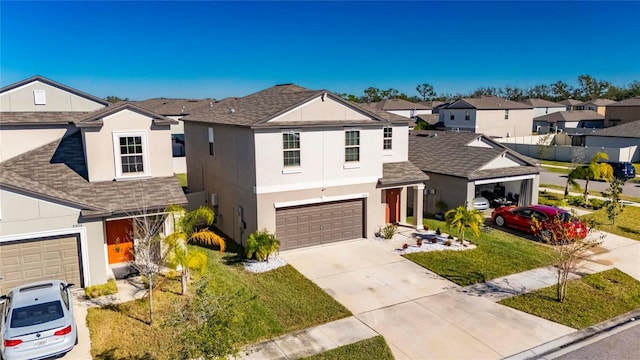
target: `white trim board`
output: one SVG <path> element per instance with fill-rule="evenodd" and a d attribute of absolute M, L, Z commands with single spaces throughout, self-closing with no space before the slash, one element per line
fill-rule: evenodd
<path fill-rule="evenodd" d="M 477 185 L 490 184 L 500 182 L 518 181 L 519 180 L 534 179 L 536 175 L 522 175 L 520 176 L 515 176 L 498 178 L 479 180 L 474 181 L 474 184 Z"/>

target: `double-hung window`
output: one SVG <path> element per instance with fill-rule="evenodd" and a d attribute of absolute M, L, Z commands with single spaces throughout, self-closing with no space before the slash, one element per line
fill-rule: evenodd
<path fill-rule="evenodd" d="M 451 113 L 450 115 L 450 119 L 451 121 L 455 120 L 455 114 Z"/>
<path fill-rule="evenodd" d="M 208 128 L 208 139 L 209 151 L 209 155 L 213 156 L 214 154 L 214 132 L 213 128 Z"/>
<path fill-rule="evenodd" d="M 300 132 L 286 132 L 282 134 L 283 144 L 283 167 L 298 167 L 301 165 L 300 150 Z"/>
<path fill-rule="evenodd" d="M 114 134 L 116 147 L 117 165 L 118 166 L 117 173 L 118 176 L 135 176 L 146 175 L 148 164 L 145 165 L 146 154 L 145 151 L 145 138 L 144 133 L 121 133 L 119 134 Z"/>
<path fill-rule="evenodd" d="M 359 157 L 360 135 L 360 130 L 345 130 L 345 162 L 359 162 Z"/>
<path fill-rule="evenodd" d="M 383 150 L 391 150 L 392 148 L 392 130 L 394 130 L 390 127 L 385 127 L 383 130 Z"/>
<path fill-rule="evenodd" d="M 466 121 L 470 120 L 470 113 L 469 111 L 465 111 L 465 120 L 468 120 Z"/>
<path fill-rule="evenodd" d="M 507 109 L 505 109 L 504 113 L 504 117 L 505 119 L 509 119 L 509 110 Z"/>

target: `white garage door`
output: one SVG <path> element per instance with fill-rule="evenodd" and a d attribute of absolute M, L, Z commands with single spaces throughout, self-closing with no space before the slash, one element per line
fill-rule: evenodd
<path fill-rule="evenodd" d="M 0 243 L 0 277 L 5 277 L 0 282 L 0 293 L 4 294 L 13 287 L 23 284 L 37 281 L 53 279 L 60 279 L 74 284 L 78 287 L 82 287 L 81 264 L 79 253 L 79 240 L 77 235 L 64 235 L 55 237 L 5 242 Z"/>
<path fill-rule="evenodd" d="M 276 235 L 282 244 L 279 248 L 283 250 L 363 237 L 364 231 L 364 199 L 350 200 L 282 208 L 276 209 Z"/>

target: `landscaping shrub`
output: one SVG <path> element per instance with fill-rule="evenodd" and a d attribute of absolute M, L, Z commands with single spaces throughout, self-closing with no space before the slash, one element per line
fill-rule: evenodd
<path fill-rule="evenodd" d="M 600 208 L 604 207 L 606 201 L 601 199 L 593 198 L 589 199 L 589 200 L 591 207 L 595 210 L 602 209 Z"/>
<path fill-rule="evenodd" d="M 579 207 L 583 207 L 587 204 L 584 202 L 584 198 L 581 196 L 568 196 L 567 199 L 568 204 L 571 206 Z"/>
<path fill-rule="evenodd" d="M 87 298 L 91 299 L 103 296 L 116 294 L 118 290 L 117 289 L 116 283 L 115 279 L 110 279 L 104 284 L 90 286 L 85 288 L 85 294 Z"/>
<path fill-rule="evenodd" d="M 393 237 L 396 233 L 397 229 L 397 226 L 393 224 L 388 224 L 383 228 L 381 230 L 381 235 L 383 238 L 388 240 L 393 238 Z"/>
<path fill-rule="evenodd" d="M 562 194 L 558 194 L 546 192 L 541 192 L 539 196 L 538 204 L 545 205 L 560 207 L 565 205 L 565 201 Z"/>
<path fill-rule="evenodd" d="M 250 235 L 247 240 L 247 245 L 245 249 L 245 255 L 247 258 L 251 258 L 255 257 L 256 260 L 263 261 L 268 261 L 269 255 L 279 250 L 280 242 L 275 235 L 265 229 L 263 230 L 258 230 Z"/>

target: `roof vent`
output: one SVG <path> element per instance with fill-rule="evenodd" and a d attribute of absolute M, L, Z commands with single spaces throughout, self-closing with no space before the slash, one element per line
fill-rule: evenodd
<path fill-rule="evenodd" d="M 432 136 L 433 137 L 437 137 L 437 133 L 433 133 Z"/>
<path fill-rule="evenodd" d="M 235 113 L 236 110 L 235 110 L 232 106 L 229 110 L 230 115 L 231 113 Z"/>
<path fill-rule="evenodd" d="M 213 102 L 210 102 L 209 105 L 212 109 L 213 106 Z"/>

